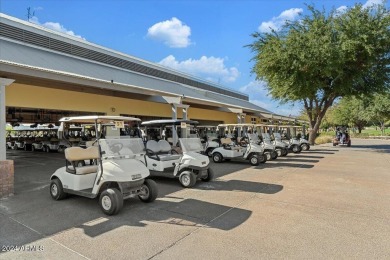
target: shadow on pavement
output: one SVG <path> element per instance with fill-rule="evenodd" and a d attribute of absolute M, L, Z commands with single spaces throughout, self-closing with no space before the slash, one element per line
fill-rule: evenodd
<path fill-rule="evenodd" d="M 369 149 L 370 151 L 374 150 L 373 151 L 381 153 L 390 153 L 390 145 L 385 144 L 371 145 L 353 145 L 353 143 L 351 147 L 347 147 L 345 148 L 352 149 Z"/>
<path fill-rule="evenodd" d="M 238 180 L 215 180 L 210 182 L 204 183 L 195 187 L 197 189 L 203 190 L 234 191 L 241 191 L 259 193 L 270 194 L 274 194 L 281 191 L 284 187 L 281 185 L 265 183 L 254 182 Z"/>

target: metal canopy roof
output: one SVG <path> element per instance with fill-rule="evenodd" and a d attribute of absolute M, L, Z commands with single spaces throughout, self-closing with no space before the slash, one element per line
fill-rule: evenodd
<path fill-rule="evenodd" d="M 140 124 L 143 126 L 153 126 L 160 125 L 158 126 L 171 125 L 180 125 L 181 123 L 192 124 L 196 124 L 200 123 L 198 121 L 181 119 L 171 119 L 165 120 L 166 119 L 162 120 L 156 120 L 146 121 Z"/>
<path fill-rule="evenodd" d="M 85 116 L 69 117 L 65 117 L 60 119 L 59 121 L 62 122 L 84 123 L 96 123 L 94 122 L 101 123 L 110 123 L 114 121 L 142 121 L 138 118 L 133 117 L 115 116 L 101 116 L 95 115 L 97 116 Z"/>

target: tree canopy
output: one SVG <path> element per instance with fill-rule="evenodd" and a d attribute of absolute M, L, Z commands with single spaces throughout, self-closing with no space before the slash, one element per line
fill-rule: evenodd
<path fill-rule="evenodd" d="M 314 144 L 314 137 L 327 110 L 337 98 L 358 95 L 370 95 L 383 92 L 389 88 L 390 78 L 390 12 L 383 4 L 364 8 L 361 4 L 357 4 L 341 12 L 334 9 L 329 12 L 317 10 L 312 6 L 308 6 L 309 15 L 301 15 L 299 20 L 287 22 L 281 31 L 273 31 L 269 33 L 253 32 L 254 42 L 249 45 L 255 55 L 252 59 L 255 63 L 252 69 L 258 79 L 266 81 L 269 92 L 273 98 L 282 102 L 301 101 L 308 116 L 312 132 L 309 141 Z"/>

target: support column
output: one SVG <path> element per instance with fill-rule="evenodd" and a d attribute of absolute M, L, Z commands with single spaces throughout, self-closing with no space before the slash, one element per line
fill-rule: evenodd
<path fill-rule="evenodd" d="M 5 94 L 6 96 L 5 90 L 6 86 L 7 86 L 13 83 L 14 81 L 13 79 L 1 78 L 0 79 L 0 161 L 6 160 L 6 128 L 5 130 L 6 124 L 6 111 Z"/>
<path fill-rule="evenodd" d="M 6 114 L 5 91 L 6 87 L 14 82 L 14 79 L 0 78 L 0 198 L 8 196 L 14 193 L 14 165 L 12 160 L 6 160 Z"/>

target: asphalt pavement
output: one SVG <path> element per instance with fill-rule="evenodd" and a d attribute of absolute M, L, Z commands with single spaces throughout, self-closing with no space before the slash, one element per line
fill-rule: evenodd
<path fill-rule="evenodd" d="M 65 164 L 64 154 L 21 151 L 7 151 L 7 158 L 15 160 L 15 195 L 0 200 L 0 259 L 208 259 L 350 259 L 390 259 L 390 140 L 374 140 L 352 139 L 352 147 L 325 145 L 314 146 L 310 151 L 294 154 L 254 167 L 248 163 L 228 162 L 220 164 L 211 163 L 217 178 L 211 182 L 199 182 L 191 189 L 183 189 L 177 180 L 160 178 L 156 179 L 159 189 L 159 197 L 155 202 L 148 204 L 135 199 L 126 200 L 122 211 L 117 216 L 107 216 L 102 213 L 96 200 L 73 196 L 61 201 L 52 200 L 48 190 L 50 174 Z"/>

